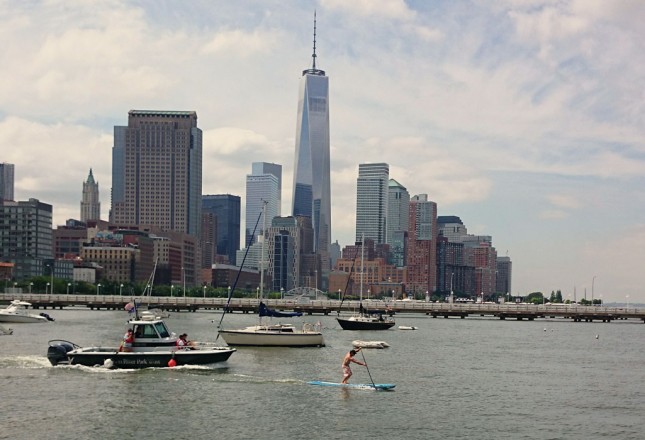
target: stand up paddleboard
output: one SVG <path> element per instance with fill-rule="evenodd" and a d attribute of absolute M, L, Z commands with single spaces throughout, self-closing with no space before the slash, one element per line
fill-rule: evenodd
<path fill-rule="evenodd" d="M 336 387 L 340 387 L 352 389 L 375 390 L 381 390 L 385 391 L 387 390 L 391 390 L 397 385 L 393 384 L 352 384 L 354 383 L 346 384 L 329 382 L 321 381 L 309 381 L 308 384 L 312 385 L 323 386 Z"/>

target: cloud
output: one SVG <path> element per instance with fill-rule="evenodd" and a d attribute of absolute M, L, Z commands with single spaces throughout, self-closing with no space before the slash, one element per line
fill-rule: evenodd
<path fill-rule="evenodd" d="M 404 0 L 384 0 L 377 2 L 366 0 L 355 0 L 351 1 L 335 0 L 321 0 L 321 3 L 324 8 L 361 16 L 367 16 L 388 19 L 407 21 L 414 19 L 416 15 L 415 11 L 409 8 Z"/>

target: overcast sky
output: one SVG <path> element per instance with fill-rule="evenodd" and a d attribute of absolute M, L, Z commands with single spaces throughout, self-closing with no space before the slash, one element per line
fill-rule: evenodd
<path fill-rule="evenodd" d="M 406 186 L 411 195 L 424 194 L 437 203 L 439 215 L 459 215 L 470 233 L 491 235 L 498 254 L 513 259 L 513 294 L 562 289 L 564 298 L 602 296 L 604 301 L 645 302 L 645 2 L 637 0 L 522 1 L 284 0 L 232 1 L 0 1 L 0 161 L 16 164 L 15 199 L 37 198 L 54 206 L 54 225 L 79 217 L 82 185 L 91 167 L 100 186 L 103 218 L 107 219 L 110 203 L 113 125 L 127 125 L 128 110 L 195 110 L 204 136 L 204 194 L 237 194 L 244 200 L 245 179 L 254 160 L 283 164 L 283 215 L 290 214 L 298 90 L 302 70 L 311 67 L 313 15 L 317 10 L 317 64 L 330 78 L 332 217 L 332 239 L 343 246 L 354 242 L 357 164 L 383 161 L 390 165 L 390 176 Z"/>

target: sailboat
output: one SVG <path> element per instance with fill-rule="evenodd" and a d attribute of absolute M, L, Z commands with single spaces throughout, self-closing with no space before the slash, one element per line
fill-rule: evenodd
<path fill-rule="evenodd" d="M 382 312 L 373 313 L 363 307 L 362 302 L 363 279 L 364 269 L 364 235 L 362 236 L 361 253 L 361 266 L 360 289 L 360 295 L 359 312 L 349 317 L 342 317 L 338 316 L 336 319 L 343 330 L 387 330 L 395 325 L 395 321 L 390 317 L 384 317 Z"/>
<path fill-rule="evenodd" d="M 300 329 L 289 323 L 274 323 L 269 320 L 273 318 L 302 316 L 301 312 L 282 312 L 271 309 L 265 305 L 263 301 L 264 269 L 266 234 L 266 220 L 265 211 L 267 202 L 265 201 L 261 214 L 264 218 L 264 228 L 262 234 L 262 252 L 260 262 L 260 291 L 259 295 L 260 301 L 258 310 L 259 324 L 240 329 L 226 330 L 220 329 L 219 334 L 229 346 L 252 346 L 295 347 L 324 347 L 325 343 L 319 324 L 313 325 L 305 322 Z M 243 260 L 240 270 L 245 265 Z M 229 295 L 230 299 L 235 286 Z M 258 217 L 256 228 L 260 218 Z"/>

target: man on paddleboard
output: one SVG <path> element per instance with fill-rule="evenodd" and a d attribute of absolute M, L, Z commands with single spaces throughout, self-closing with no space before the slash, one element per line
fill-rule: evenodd
<path fill-rule="evenodd" d="M 342 363 L 343 375 L 342 384 L 347 384 L 349 379 L 352 375 L 352 371 L 350 367 L 350 363 L 352 362 L 365 367 L 365 364 L 353 358 L 361 349 L 359 346 L 358 348 L 350 350 L 345 356 Z"/>

